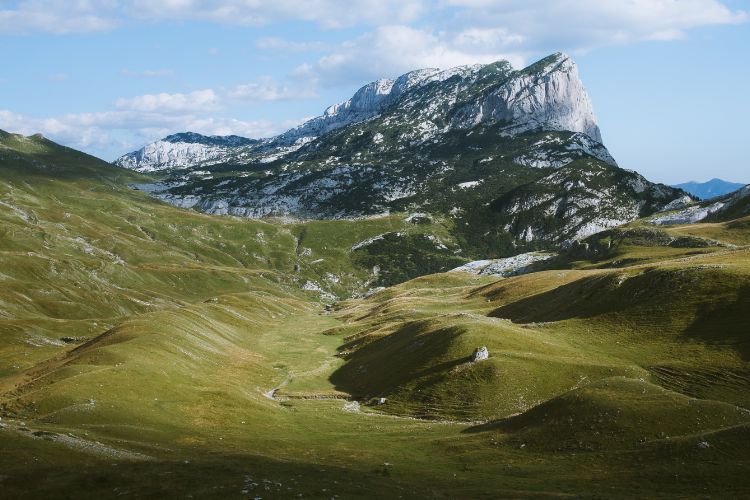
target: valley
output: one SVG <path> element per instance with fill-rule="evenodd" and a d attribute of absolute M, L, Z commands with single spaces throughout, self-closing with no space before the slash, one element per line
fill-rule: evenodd
<path fill-rule="evenodd" d="M 456 237 L 454 220 L 438 214 L 394 212 L 384 216 L 313 221 L 215 216 L 171 206 L 131 187 L 155 178 L 110 165 L 47 140 L 3 133 L 0 139 L 0 274 L 0 418 L 0 487 L 7 498 L 37 498 L 65 492 L 72 497 L 321 498 L 382 497 L 425 498 L 702 496 L 741 497 L 750 490 L 745 478 L 750 434 L 750 369 L 745 312 L 750 296 L 750 223 L 747 214 L 689 225 L 654 225 L 647 218 L 594 234 L 510 277 L 447 271 L 469 262 L 473 250 Z M 472 353 L 484 345 L 490 356 L 472 363 Z"/>

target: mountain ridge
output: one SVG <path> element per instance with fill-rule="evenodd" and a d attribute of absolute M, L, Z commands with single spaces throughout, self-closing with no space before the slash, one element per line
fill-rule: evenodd
<path fill-rule="evenodd" d="M 707 200 L 713 198 L 725 195 L 742 188 L 746 184 L 732 182 L 717 178 L 713 178 L 705 182 L 700 182 L 692 181 L 671 185 L 674 187 L 679 188 L 703 200 Z"/>
<path fill-rule="evenodd" d="M 159 141 L 134 154 L 146 163 L 119 165 L 159 172 L 160 181 L 138 187 L 169 203 L 213 214 L 258 218 L 276 216 L 312 219 L 367 217 L 400 212 L 428 212 L 452 217 L 456 230 L 481 253 L 493 247 L 506 254 L 564 243 L 660 210 L 685 192 L 651 183 L 638 174 L 620 169 L 602 141 L 592 104 L 573 60 L 559 52 L 518 71 L 505 62 L 440 70 L 415 70 L 392 80 L 382 79 L 365 85 L 348 100 L 328 108 L 324 114 L 278 136 L 240 147 Z M 498 200 L 514 200 L 509 205 Z"/>
<path fill-rule="evenodd" d="M 237 136 L 207 136 L 191 132 L 173 134 L 117 159 L 114 163 L 127 168 L 143 171 L 196 167 L 206 164 L 252 159 L 265 160 L 284 156 L 320 136 L 342 127 L 367 120 L 374 117 L 413 90 L 458 77 L 474 84 L 485 82 L 488 86 L 486 98 L 481 102 L 468 101 L 454 112 L 445 128 L 470 128 L 481 123 L 507 122 L 511 124 L 500 132 L 512 135 L 536 129 L 581 132 L 601 144 L 601 136 L 589 97 L 580 83 L 576 66 L 570 57 L 562 53 L 555 53 L 521 70 L 514 70 L 508 61 L 499 61 L 485 65 L 466 65 L 447 69 L 427 68 L 410 71 L 394 79 L 381 79 L 368 83 L 355 92 L 351 98 L 328 107 L 321 115 L 276 136 L 266 139 L 248 139 Z M 546 98 L 551 98 L 559 113 L 555 113 L 544 107 Z M 541 97 L 528 93 L 528 88 L 542 88 Z M 561 83 L 555 79 L 556 74 L 569 80 Z M 566 90 L 575 95 L 560 94 L 560 89 Z M 605 161 L 614 162 L 610 155 Z M 460 98 L 456 94 L 454 104 Z M 519 124 L 519 118 L 527 118 Z M 498 103 L 509 103 L 505 107 Z M 236 147 L 236 151 L 227 150 Z"/>

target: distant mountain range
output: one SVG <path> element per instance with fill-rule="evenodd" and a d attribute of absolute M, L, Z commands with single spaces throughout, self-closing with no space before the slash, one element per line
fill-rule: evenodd
<path fill-rule="evenodd" d="M 232 137 L 205 137 L 187 133 L 173 135 L 120 158 L 115 164 L 138 171 L 156 173 L 160 181 L 138 187 L 170 203 L 211 213 L 251 217 L 283 216 L 306 219 L 335 219 L 374 216 L 397 212 L 434 214 L 451 220 L 457 237 L 478 253 L 514 254 L 524 249 L 539 249 L 578 239 L 655 212 L 686 193 L 668 186 L 653 184 L 635 172 L 620 169 L 604 145 L 589 97 L 571 58 L 559 52 L 517 71 L 507 61 L 442 70 L 424 69 L 367 84 L 346 101 L 328 108 L 322 115 L 276 137 L 255 141 Z"/>
<path fill-rule="evenodd" d="M 704 200 L 728 194 L 744 187 L 744 183 L 735 183 L 716 178 L 701 183 L 693 181 L 680 184 L 673 185 L 673 187 L 681 189 L 703 200 Z"/>

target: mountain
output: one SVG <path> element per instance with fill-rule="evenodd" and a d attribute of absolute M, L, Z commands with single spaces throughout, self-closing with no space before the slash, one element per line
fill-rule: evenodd
<path fill-rule="evenodd" d="M 248 217 L 287 216 L 306 219 L 368 217 L 397 212 L 427 212 L 452 218 L 456 237 L 475 254 L 491 253 L 512 254 L 571 241 L 654 212 L 685 193 L 677 189 L 651 183 L 636 173 L 621 169 L 604 146 L 590 100 L 579 77 L 575 63 L 567 55 L 557 53 L 518 71 L 505 61 L 484 65 L 465 66 L 443 71 L 432 69 L 413 71 L 392 80 L 380 80 L 362 87 L 351 99 L 327 109 L 324 114 L 278 136 L 251 143 L 228 146 L 219 137 L 220 146 L 207 146 L 202 135 L 193 142 L 158 141 L 115 162 L 121 166 L 160 173 L 160 181 L 138 186 L 166 202 L 211 213 Z"/>
<path fill-rule="evenodd" d="M 744 184 L 725 181 L 721 179 L 715 178 L 702 183 L 693 181 L 671 186 L 680 189 L 681 189 L 691 194 L 700 199 L 705 200 L 728 194 L 745 186 Z"/>
<path fill-rule="evenodd" d="M 240 152 L 249 147 L 258 144 L 259 140 L 249 139 L 233 135 L 227 136 L 207 136 L 190 132 L 169 135 L 136 151 L 125 155 L 114 162 L 119 166 L 142 172 L 150 172 L 158 170 L 189 167 L 204 163 L 227 161 L 230 158 L 241 158 Z"/>
<path fill-rule="evenodd" d="M 410 110 L 421 123 L 415 123 L 417 132 L 426 133 L 421 127 L 435 128 L 424 118 L 446 118 L 417 107 L 423 103 L 439 110 L 455 105 L 458 94 L 489 90 L 493 83 L 503 82 L 503 86 L 474 101 L 465 98 L 443 130 L 470 128 L 480 123 L 494 124 L 500 122 L 508 122 L 501 130 L 511 133 L 537 129 L 583 132 L 596 142 L 602 141 L 590 101 L 578 77 L 577 68 L 571 59 L 562 54 L 556 54 L 516 73 L 506 60 L 488 65 L 463 66 L 445 70 L 431 68 L 412 71 L 394 79 L 382 79 L 365 85 L 349 99 L 326 109 L 324 114 L 273 138 L 259 141 L 230 136 L 204 136 L 190 132 L 172 135 L 119 158 L 115 163 L 121 166 L 142 171 L 151 171 L 200 166 L 252 158 L 267 162 L 297 150 L 302 145 L 341 127 L 371 119 L 412 92 L 431 84 L 452 80 L 452 84 L 437 89 L 417 101 L 400 103 L 402 108 Z M 615 163 L 606 151 L 602 151 L 603 160 Z"/>

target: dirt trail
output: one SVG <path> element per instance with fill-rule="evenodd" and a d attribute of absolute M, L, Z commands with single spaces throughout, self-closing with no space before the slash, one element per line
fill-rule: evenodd
<path fill-rule="evenodd" d="M 264 396 L 275 401 L 283 401 L 284 399 L 279 398 L 275 395 L 279 390 L 285 387 L 296 378 L 305 377 L 311 377 L 320 375 L 327 371 L 335 360 L 331 358 L 327 358 L 317 367 L 307 371 L 297 373 L 293 371 L 288 372 L 287 377 L 278 385 L 274 388 L 264 393 Z M 324 399 L 322 398 L 308 398 L 311 399 Z M 339 398 L 330 398 L 333 399 L 341 399 Z"/>

